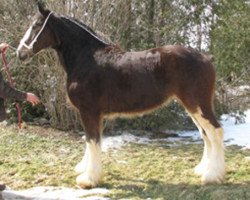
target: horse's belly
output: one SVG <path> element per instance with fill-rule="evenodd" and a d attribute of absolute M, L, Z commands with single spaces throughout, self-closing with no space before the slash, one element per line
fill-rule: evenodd
<path fill-rule="evenodd" d="M 142 114 L 146 112 L 150 112 L 155 109 L 159 107 L 166 102 L 167 102 L 171 95 L 169 95 L 163 92 L 158 91 L 158 92 L 149 90 L 148 92 L 143 93 L 142 91 L 138 91 L 138 93 L 133 93 L 135 92 L 128 93 L 124 92 L 123 94 L 110 96 L 108 103 L 108 107 L 107 114 L 112 116 L 114 115 L 125 116 L 138 115 Z"/>

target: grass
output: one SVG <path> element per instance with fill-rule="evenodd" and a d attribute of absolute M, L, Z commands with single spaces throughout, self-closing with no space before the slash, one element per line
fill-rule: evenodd
<path fill-rule="evenodd" d="M 225 185 L 208 185 L 204 186 L 200 184 L 200 179 L 193 174 L 193 168 L 200 161 L 203 147 L 201 144 L 182 144 L 172 147 L 167 143 L 154 143 L 149 145 L 130 144 L 118 150 L 112 150 L 103 154 L 103 158 L 104 177 L 100 187 L 104 187 L 110 190 L 108 196 L 112 199 L 160 199 L 173 200 L 177 199 L 184 200 L 194 199 L 201 200 L 226 200 L 230 199 L 234 200 L 238 200 L 250 199 L 250 161 L 246 158 L 250 156 L 250 151 L 242 151 L 239 147 L 235 146 L 227 147 L 226 152 L 227 173 Z M 0 172 L 1 182 L 5 183 L 13 189 L 21 189 L 39 186 L 58 186 L 75 187 L 75 178 L 74 167 L 81 159 L 83 152 L 84 143 L 80 138 L 73 133 L 69 134 L 48 128 L 34 127 L 30 126 L 20 132 L 15 127 L 0 127 Z"/>

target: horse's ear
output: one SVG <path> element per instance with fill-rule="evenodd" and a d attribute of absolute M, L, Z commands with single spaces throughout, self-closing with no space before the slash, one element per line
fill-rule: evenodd
<path fill-rule="evenodd" d="M 44 1 L 40 0 L 35 1 L 37 2 L 39 12 L 44 16 L 48 15 L 50 11 L 47 9 L 45 9 Z"/>

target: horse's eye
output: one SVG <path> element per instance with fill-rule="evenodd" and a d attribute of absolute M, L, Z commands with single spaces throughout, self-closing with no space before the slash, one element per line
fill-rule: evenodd
<path fill-rule="evenodd" d="M 42 20 L 38 20 L 34 25 L 36 27 L 42 26 L 43 25 L 43 21 Z"/>
<path fill-rule="evenodd" d="M 39 23 L 35 23 L 33 26 L 33 30 L 34 28 L 35 30 L 40 28 L 40 27 L 43 25 Z"/>
<path fill-rule="evenodd" d="M 42 22 L 39 22 L 35 25 L 40 26 L 44 25 L 43 24 Z"/>

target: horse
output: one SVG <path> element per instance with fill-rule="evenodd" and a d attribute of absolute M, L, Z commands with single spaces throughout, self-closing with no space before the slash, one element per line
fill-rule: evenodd
<path fill-rule="evenodd" d="M 67 81 L 66 88 L 68 96 L 73 106 L 79 111 L 86 133 L 86 144 L 84 156 L 80 162 L 76 165 L 75 170 L 78 174 L 75 182 L 82 188 L 90 188 L 95 187 L 100 183 L 102 176 L 101 149 L 101 142 L 104 118 L 133 116 L 150 112 L 166 104 L 174 99 L 180 103 L 189 114 L 196 125 L 204 142 L 203 156 L 200 162 L 195 168 L 195 173 L 201 177 L 202 183 L 223 183 L 225 175 L 225 168 L 223 138 L 223 129 L 216 119 L 213 110 L 213 102 L 216 76 L 214 67 L 209 57 L 193 49 L 177 45 L 169 45 L 141 51 L 124 51 L 118 45 L 105 42 L 87 25 L 73 18 L 57 14 L 38 4 L 38 10 L 30 26 L 20 41 L 17 51 L 17 55 L 20 60 L 25 60 L 33 56 L 43 49 L 51 48 L 56 51 L 61 64 L 67 75 Z"/>

